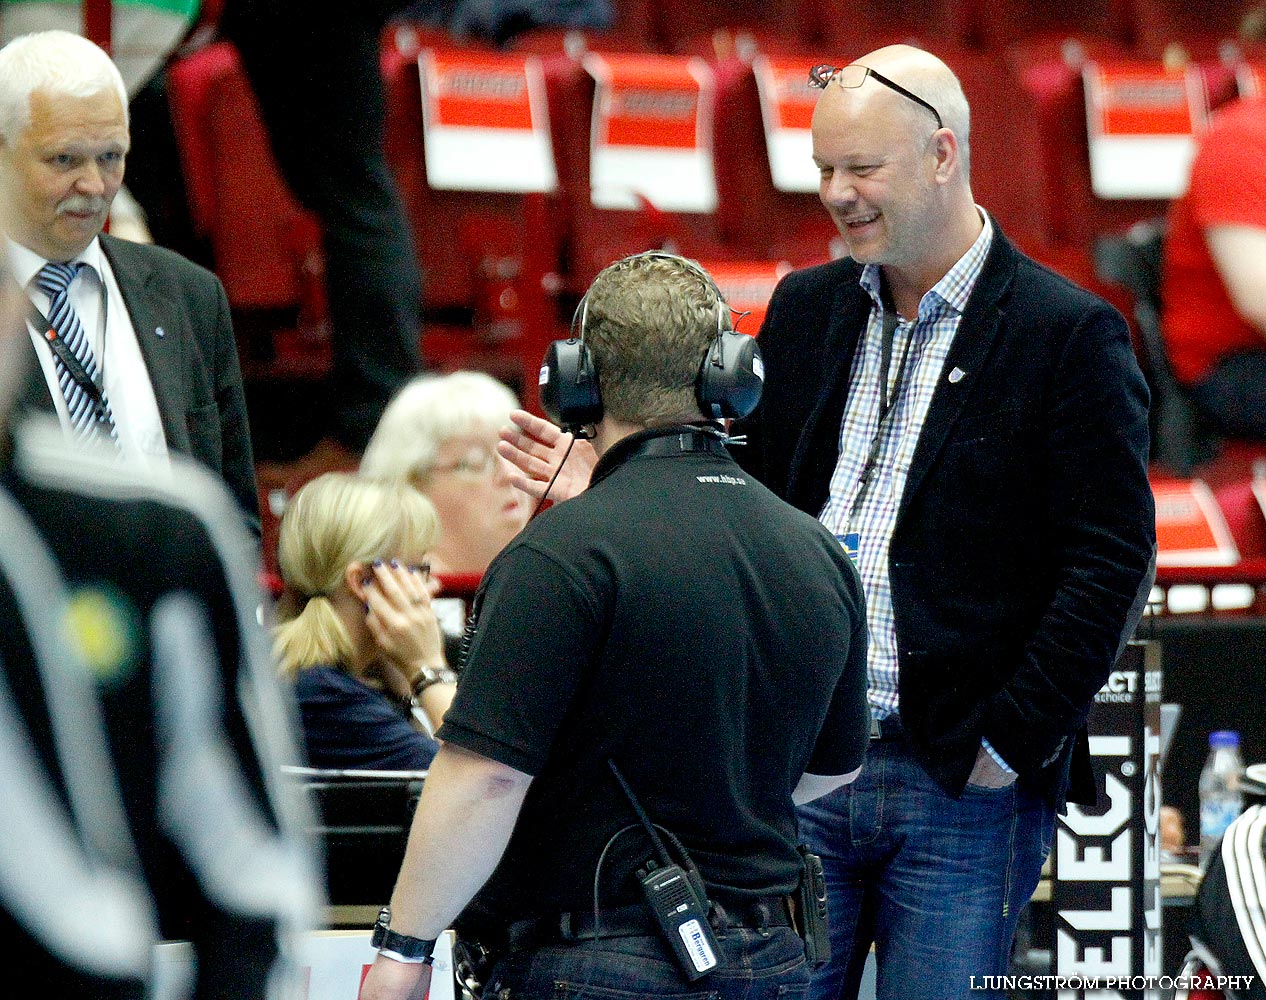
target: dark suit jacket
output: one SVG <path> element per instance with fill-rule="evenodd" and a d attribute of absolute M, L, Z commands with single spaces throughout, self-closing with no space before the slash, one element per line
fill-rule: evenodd
<path fill-rule="evenodd" d="M 995 229 L 994 241 L 949 353 L 915 452 L 891 544 L 889 567 L 898 646 L 900 711 L 903 723 L 927 771 L 952 794 L 962 793 L 983 736 L 1032 787 L 1061 801 L 1071 758 L 1071 798 L 1093 796 L 1084 723 L 1095 692 L 1102 686 L 1150 586 L 1155 534 L 1153 502 L 1147 476 L 1147 393 L 1122 317 L 1105 302 L 1029 260 Z M 768 376 L 759 409 L 737 429 L 751 440 L 739 459 L 781 497 L 816 516 L 824 505 L 837 458 L 851 363 L 871 305 L 855 262 L 844 260 L 787 275 L 775 291 L 759 338 Z M 967 373 L 956 383 L 946 377 L 956 367 Z"/>
<path fill-rule="evenodd" d="M 211 272 L 164 248 L 119 240 L 103 234 L 100 239 L 131 319 L 149 373 L 169 450 L 190 456 L 220 475 L 245 513 L 254 535 L 259 536 L 258 506 L 251 441 L 239 363 L 227 299 L 221 283 Z M 24 403 L 40 410 L 51 410 L 53 405 L 41 368 L 33 364 Z"/>

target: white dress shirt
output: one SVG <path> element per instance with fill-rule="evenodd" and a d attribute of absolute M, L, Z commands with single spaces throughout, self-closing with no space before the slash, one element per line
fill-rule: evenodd
<path fill-rule="evenodd" d="M 119 446 L 125 459 L 139 461 L 152 469 L 168 468 L 168 451 L 157 401 L 135 331 L 114 276 L 98 239 L 94 239 L 84 252 L 71 261 L 85 263 L 69 287 L 70 305 L 78 316 L 95 357 L 114 418 Z M 9 250 L 14 276 L 38 309 L 47 317 L 50 304 L 49 296 L 33 282 L 47 261 L 34 252 L 9 240 Z M 73 439 L 68 411 L 59 384 L 53 353 L 42 334 L 28 319 L 28 328 L 63 431 Z"/>

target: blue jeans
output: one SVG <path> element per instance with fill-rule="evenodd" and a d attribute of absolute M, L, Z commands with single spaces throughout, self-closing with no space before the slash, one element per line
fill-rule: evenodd
<path fill-rule="evenodd" d="M 802 940 L 790 928 L 772 927 L 766 933 L 734 927 L 717 936 L 724 963 L 718 970 L 689 984 L 659 936 L 616 937 L 512 952 L 497 964 L 482 995 L 489 1000 L 566 1000 L 572 998 L 615 1000 L 664 997 L 685 1000 L 800 1000 L 805 997 L 809 978 Z"/>
<path fill-rule="evenodd" d="M 799 808 L 801 839 L 822 858 L 827 883 L 832 962 L 815 973 L 809 995 L 814 998 L 855 998 L 871 943 L 877 948 L 877 1000 L 947 1000 L 1003 996 L 984 991 L 981 976 L 1005 974 L 1019 914 L 1033 893 L 1051 845 L 1055 809 L 1044 800 L 1015 786 L 993 789 L 970 785 L 957 801 L 937 785 L 915 759 L 905 738 L 872 741 L 860 777 L 852 784 Z"/>

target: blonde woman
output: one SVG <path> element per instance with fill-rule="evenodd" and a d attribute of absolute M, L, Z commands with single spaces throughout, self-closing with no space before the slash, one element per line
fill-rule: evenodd
<path fill-rule="evenodd" d="M 306 484 L 289 503 L 280 526 L 279 563 L 287 591 L 274 640 L 274 653 L 283 672 L 293 679 L 301 712 L 309 763 L 320 768 L 421 769 L 428 767 L 438 744 L 413 724 L 410 694 L 420 693 L 423 710 L 432 701 L 436 725 L 444 703 L 451 699 L 451 684 L 430 682 L 447 675 L 439 629 L 430 604 L 432 587 L 424 555 L 435 541 L 437 521 L 433 507 L 420 493 L 406 486 L 370 482 L 348 474 L 328 473 Z"/>

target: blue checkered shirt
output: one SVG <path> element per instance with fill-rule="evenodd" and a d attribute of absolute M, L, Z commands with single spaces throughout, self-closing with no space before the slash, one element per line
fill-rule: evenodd
<path fill-rule="evenodd" d="M 841 429 L 839 457 L 830 484 L 830 495 L 818 518 L 842 543 L 851 532 L 859 536 L 855 562 L 865 590 L 869 631 L 868 694 L 873 716 L 880 719 L 898 711 L 898 656 L 889 574 L 889 548 L 912 459 L 938 380 L 952 375 L 942 370 L 971 293 L 980 274 L 994 235 L 988 215 L 981 209 L 984 228 L 969 250 L 921 299 L 916 320 L 901 320 L 895 331 L 887 386 L 891 409 L 881 432 L 878 428 L 880 404 L 878 389 L 882 359 L 883 312 L 879 265 L 865 265 L 859 282 L 873 300 L 870 315 L 853 364 Z M 861 485 L 861 476 L 877 432 L 883 435 L 869 491 L 853 511 Z M 909 344 L 904 374 L 898 369 Z"/>

